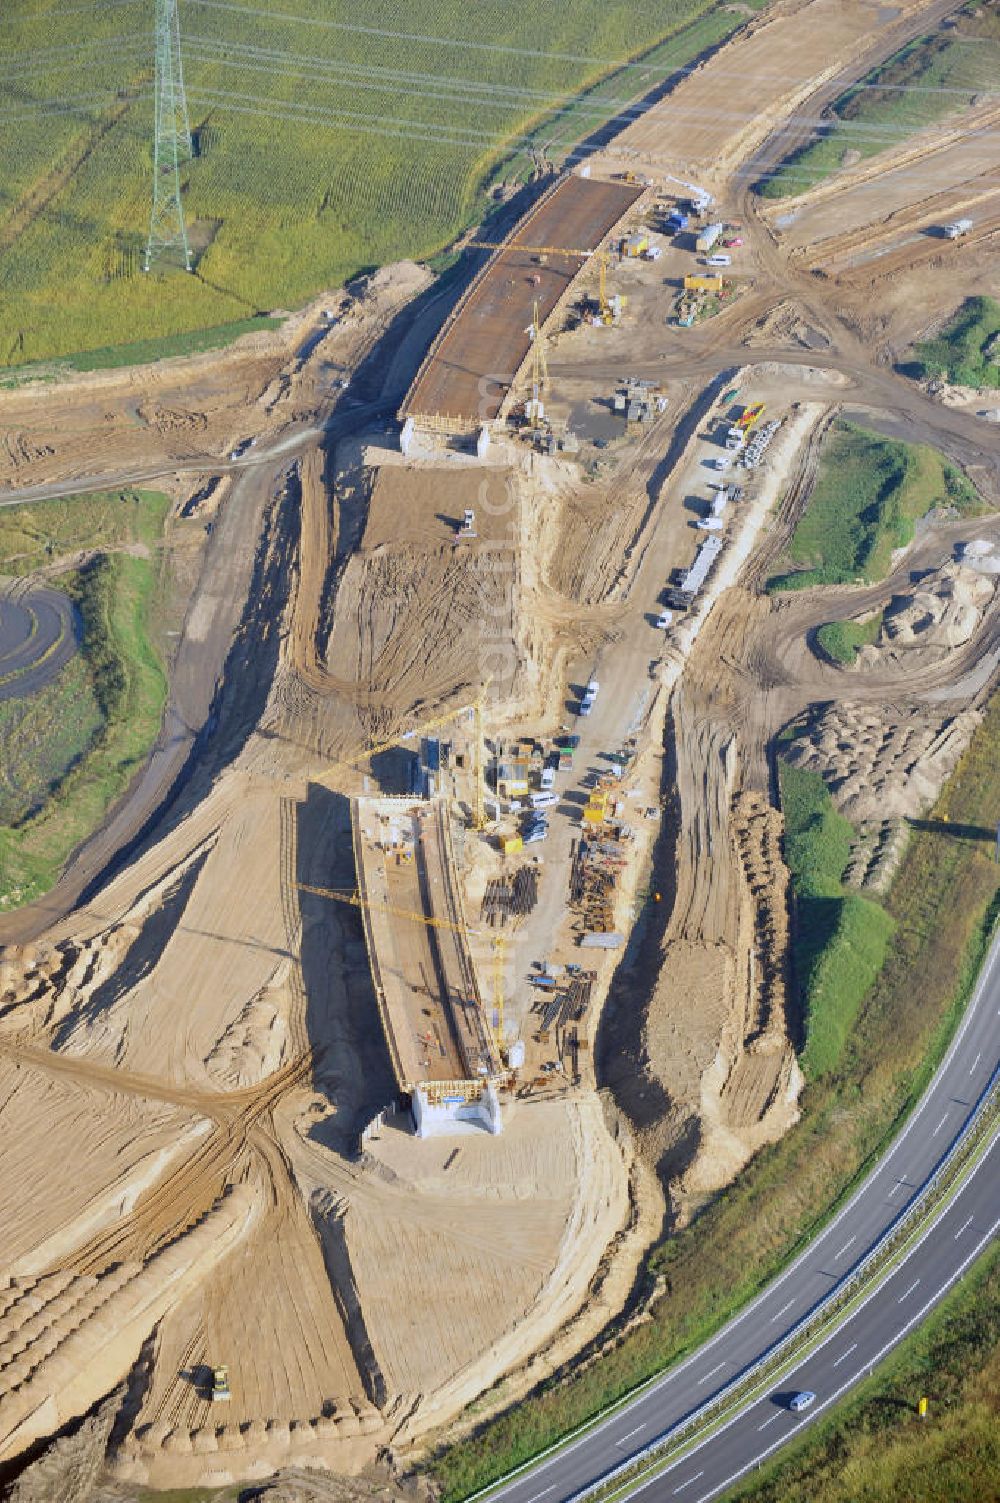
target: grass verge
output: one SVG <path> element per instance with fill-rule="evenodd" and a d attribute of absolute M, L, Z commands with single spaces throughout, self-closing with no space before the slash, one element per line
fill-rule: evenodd
<path fill-rule="evenodd" d="M 993 1247 L 915 1332 L 880 1366 L 879 1372 L 758 1475 L 731 1495 L 732 1503 L 776 1503 L 808 1498 L 811 1503 L 980 1503 L 997 1496 L 996 1478 L 1000 1475 L 1000 1435 L 996 1420 L 1000 1399 L 1000 1249 Z M 930 1400 L 927 1419 L 919 1419 L 916 1404 L 922 1395 Z"/>
<path fill-rule="evenodd" d="M 877 639 L 882 626 L 883 614 L 881 610 L 865 621 L 844 620 L 825 623 L 817 629 L 817 639 L 820 646 L 833 660 L 846 666 L 852 666 L 861 647 L 874 643 Z"/>
<path fill-rule="evenodd" d="M 904 371 L 917 379 L 928 377 L 942 377 L 955 384 L 975 388 L 1000 389 L 1000 302 L 987 297 L 971 297 L 963 302 L 953 317 L 936 337 L 915 345 L 915 360 L 903 366 Z"/>
<path fill-rule="evenodd" d="M 765 198 L 778 199 L 804 193 L 831 174 L 899 144 L 927 125 L 971 106 L 979 93 L 990 91 L 1000 69 L 1000 20 L 995 7 L 969 4 L 957 15 L 957 27 L 928 34 L 900 50 L 833 102 L 831 125 L 824 125 L 818 135 L 784 161 L 756 190 Z"/>
<path fill-rule="evenodd" d="M 117 491 L 101 491 L 0 508 L 0 575 L 22 576 L 80 553 L 94 550 L 109 551 L 134 545 L 149 551 L 158 545 L 171 501 L 162 493 L 125 489 Z"/>
<path fill-rule="evenodd" d="M 983 508 L 979 496 L 963 475 L 932 448 L 905 444 L 842 421 L 833 424 L 825 446 L 817 480 L 777 573 L 768 580 L 769 591 L 804 588 L 816 585 L 881 580 L 889 570 L 893 551 L 913 541 L 915 522 L 939 505 L 969 515 Z"/>
<path fill-rule="evenodd" d="M 160 725 L 167 691 L 166 676 L 150 635 L 150 616 L 161 578 L 158 559 L 100 550 L 79 568 L 60 576 L 60 584 L 72 597 L 84 623 L 81 652 L 39 696 L 3 705 L 0 726 L 5 732 L 0 793 L 0 909 L 14 908 L 39 897 L 53 885 L 70 854 L 97 826 L 147 756 Z M 164 496 L 129 493 L 123 497 L 75 497 L 0 512 L 0 570 L 27 573 L 38 558 L 93 549 L 94 544 L 149 547 L 161 534 L 169 502 Z"/>
<path fill-rule="evenodd" d="M 785 853 L 791 874 L 795 903 L 793 947 L 797 985 L 804 1013 L 805 1041 L 800 1060 L 807 1078 L 814 1079 L 836 1068 L 859 1008 L 884 963 L 895 925 L 880 904 L 844 888 L 841 880 L 848 863 L 855 832 L 849 821 L 837 812 L 820 773 L 779 762 L 779 782 L 786 827 Z"/>
<path fill-rule="evenodd" d="M 245 334 L 256 333 L 280 327 L 283 319 L 268 315 L 259 315 L 206 328 L 71 354 L 40 367 L 24 366 L 0 382 L 0 388 L 11 388 L 33 379 L 49 380 L 66 371 L 83 372 L 151 363 L 162 360 L 201 353 L 226 346 Z"/>
<path fill-rule="evenodd" d="M 687 1230 L 655 1246 L 646 1262 L 649 1318 L 594 1362 L 544 1383 L 530 1398 L 483 1425 L 477 1433 L 434 1456 L 428 1465 L 447 1503 L 454 1503 L 542 1450 L 702 1342 L 761 1288 L 825 1222 L 872 1162 L 920 1094 L 947 1045 L 969 995 L 997 919 L 1000 870 L 993 862 L 1000 756 L 1000 696 L 995 696 L 963 759 L 922 827 L 914 830 L 885 905 L 896 927 L 882 970 L 864 1000 L 835 1069 L 807 1084 L 801 1099 L 802 1119 L 782 1141 L 760 1152 L 727 1190 Z"/>

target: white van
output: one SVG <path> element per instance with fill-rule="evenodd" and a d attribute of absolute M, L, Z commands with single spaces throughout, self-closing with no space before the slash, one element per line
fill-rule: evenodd
<path fill-rule="evenodd" d="M 705 265 L 712 267 L 729 267 L 732 263 L 732 257 L 727 254 L 720 253 L 711 255 L 706 258 Z"/>
<path fill-rule="evenodd" d="M 540 777 L 540 784 L 543 791 L 548 791 L 554 788 L 556 769 L 552 766 L 547 766 L 542 769 Z"/>
<path fill-rule="evenodd" d="M 554 807 L 558 801 L 558 794 L 548 791 L 544 791 L 530 794 L 530 803 L 533 810 L 542 809 Z"/>

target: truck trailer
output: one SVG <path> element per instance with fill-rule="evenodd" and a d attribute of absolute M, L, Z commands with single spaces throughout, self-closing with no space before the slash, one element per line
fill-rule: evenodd
<path fill-rule="evenodd" d="M 709 252 L 723 234 L 724 225 L 719 222 L 707 225 L 697 237 L 695 249 L 699 252 Z"/>

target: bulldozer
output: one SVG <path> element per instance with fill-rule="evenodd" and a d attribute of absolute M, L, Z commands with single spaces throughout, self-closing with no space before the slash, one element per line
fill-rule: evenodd
<path fill-rule="evenodd" d="M 217 1366 L 212 1369 L 212 1378 L 211 1399 L 212 1403 L 221 1402 L 227 1402 L 231 1400 L 231 1392 L 229 1381 L 228 1368 L 224 1366 Z"/>

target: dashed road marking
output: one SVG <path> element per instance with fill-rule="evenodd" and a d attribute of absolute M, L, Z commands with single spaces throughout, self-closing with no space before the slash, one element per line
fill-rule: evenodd
<path fill-rule="evenodd" d="M 835 1259 L 838 1259 L 846 1253 L 856 1240 L 856 1235 L 849 1239 L 835 1256 Z"/>
<path fill-rule="evenodd" d="M 761 1431 L 774 1422 L 780 1417 L 780 1413 L 773 1414 L 758 1427 L 758 1431 Z"/>
<path fill-rule="evenodd" d="M 935 1138 L 947 1120 L 948 1116 L 948 1111 L 942 1117 L 931 1136 Z"/>
<path fill-rule="evenodd" d="M 858 1343 L 856 1341 L 847 1349 L 834 1361 L 833 1366 L 836 1367 L 845 1360 L 856 1350 Z"/>
<path fill-rule="evenodd" d="M 954 1240 L 958 1240 L 972 1223 L 974 1218 L 970 1215 L 967 1219 L 954 1235 Z"/>
<path fill-rule="evenodd" d="M 717 1373 L 726 1365 L 724 1361 L 718 1364 L 709 1372 L 704 1375 L 699 1381 L 700 1384 L 706 1382 Z"/>
<path fill-rule="evenodd" d="M 794 1305 L 794 1300 L 790 1300 L 772 1317 L 770 1323 L 774 1323 L 776 1321 Z"/>
<path fill-rule="evenodd" d="M 645 1423 L 635 1428 L 620 1439 L 617 1443 L 618 1447 L 624 1445 L 628 1440 L 642 1431 L 646 1427 Z"/>
<path fill-rule="evenodd" d="M 704 1473 L 703 1469 L 673 1490 L 675 1496 L 692 1483 L 696 1481 L 705 1474 Z"/>
<path fill-rule="evenodd" d="M 896 1303 L 902 1303 L 917 1287 L 920 1281 L 918 1277 L 899 1298 Z"/>

